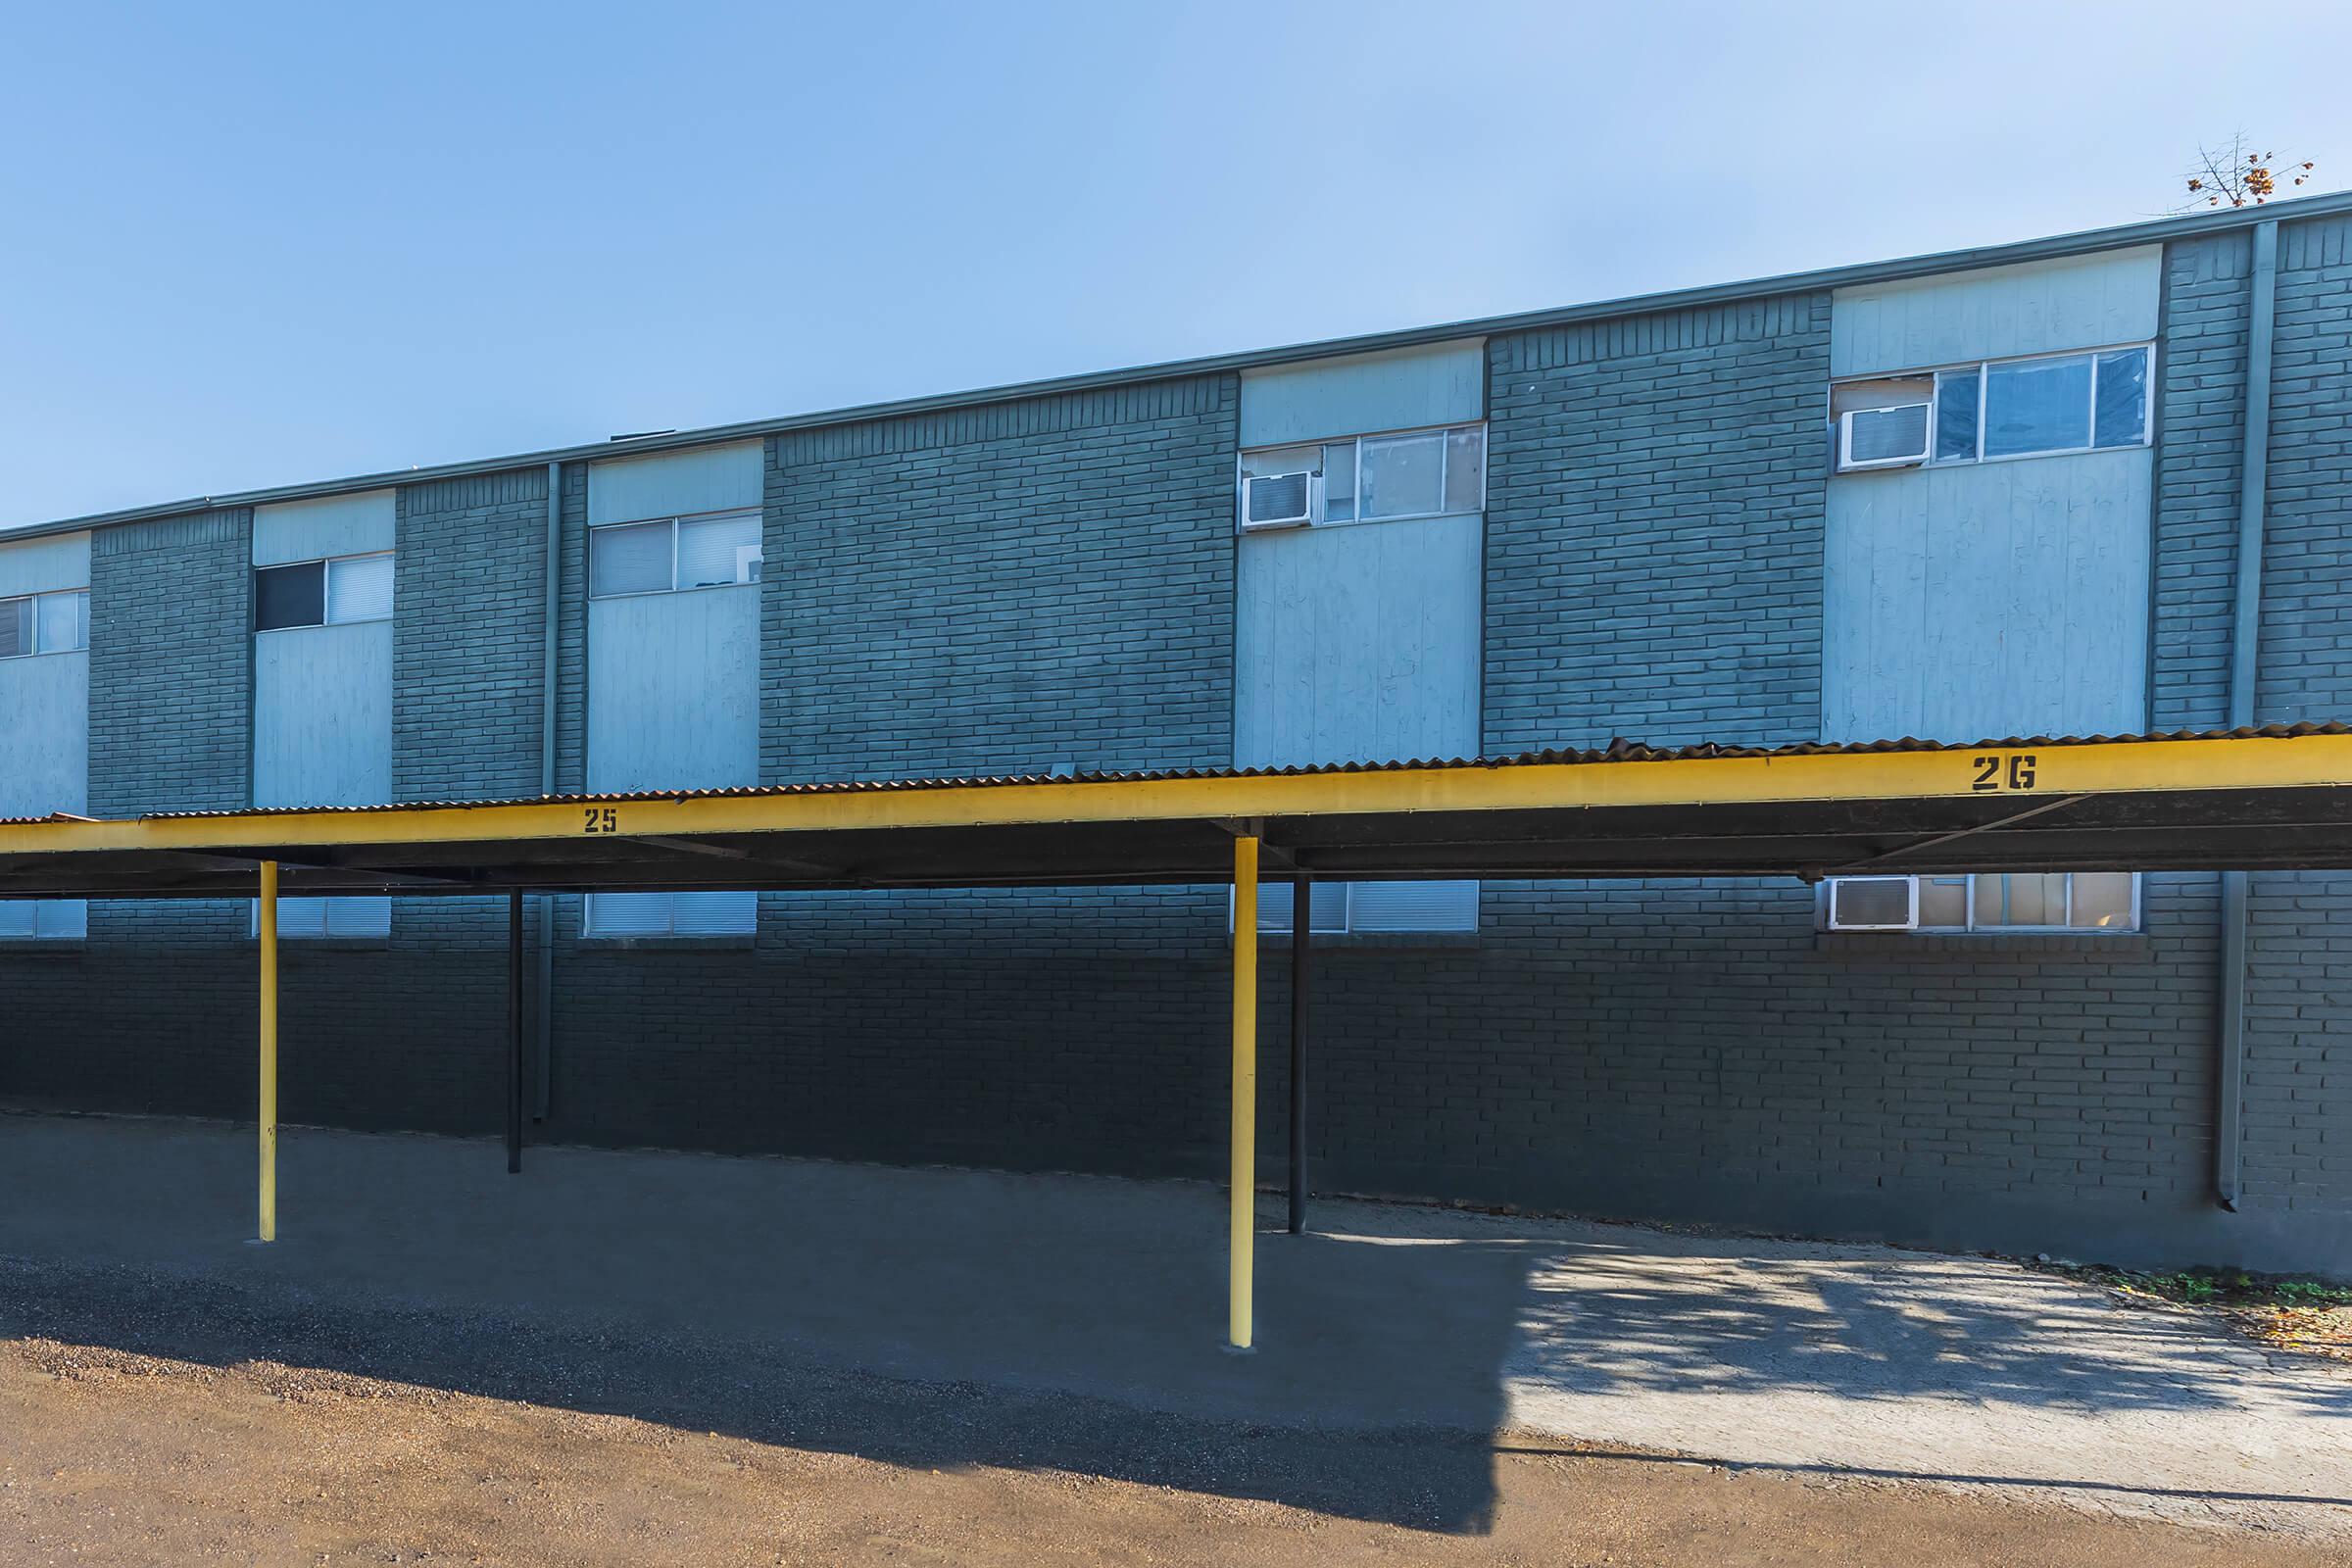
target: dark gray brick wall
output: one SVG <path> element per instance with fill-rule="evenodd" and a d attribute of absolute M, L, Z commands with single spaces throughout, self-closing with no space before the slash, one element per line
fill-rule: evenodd
<path fill-rule="evenodd" d="M 2167 247 L 2164 268 L 2162 333 L 2159 343 L 2150 715 L 2158 730 L 2212 727 L 2227 722 L 2248 341 L 2250 245 L 2240 232 Z"/>
<path fill-rule="evenodd" d="M 1239 391 L 1230 377 L 1202 377 L 1103 395 L 1034 400 L 959 416 L 886 421 L 780 438 L 767 451 L 762 769 L 770 781 L 1031 768 L 1065 760 L 1085 768 L 1220 765 L 1232 755 L 1233 466 Z M 562 1134 L 598 1141 L 1140 1171 L 1213 1172 L 1221 1155 L 1226 948 L 1222 892 L 1186 889 L 765 898 L 755 951 L 628 950 L 578 941 L 578 902 L 564 907 L 552 1101 Z M 584 692 L 580 627 L 566 617 L 564 712 L 572 726 Z M 585 514 L 567 495 L 568 549 L 581 551 Z"/>
<path fill-rule="evenodd" d="M 2281 225 L 2278 262 L 2257 717 L 2262 723 L 2352 718 L 2352 221 L 2336 219 Z M 2243 1200 L 2250 1207 L 2340 1215 L 2352 1208 L 2352 874 L 2259 874 L 2250 878 Z"/>
<path fill-rule="evenodd" d="M 1602 744 L 1616 735 L 1660 744 L 1817 740 L 1821 715 L 1821 591 L 1827 481 L 1823 433 L 1829 367 L 1830 297 L 1808 294 L 1501 337 L 1490 342 L 1490 453 L 1484 717 L 1487 751 Z"/>
<path fill-rule="evenodd" d="M 536 795 L 541 791 L 545 611 L 546 471 L 536 468 L 404 487 L 399 492 L 394 659 L 393 783 L 397 800 L 506 799 Z"/>
<path fill-rule="evenodd" d="M 766 496 L 762 771 L 768 781 L 1014 771 L 1067 760 L 1083 770 L 1222 764 L 1232 758 L 1235 545 L 1232 523 L 1239 383 L 1213 376 L 797 433 L 771 442 Z"/>
<path fill-rule="evenodd" d="M 251 804 L 251 512 L 238 509 L 130 524 L 94 533 L 91 564 L 90 808 L 94 814 L 113 817 L 152 810 L 232 808 Z"/>

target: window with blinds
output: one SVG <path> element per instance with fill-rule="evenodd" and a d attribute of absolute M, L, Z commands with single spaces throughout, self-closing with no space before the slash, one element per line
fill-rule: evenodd
<path fill-rule="evenodd" d="M 589 936 L 611 938 L 749 936 L 757 930 L 758 894 L 746 891 L 703 892 L 606 893 L 587 896 L 585 929 Z"/>

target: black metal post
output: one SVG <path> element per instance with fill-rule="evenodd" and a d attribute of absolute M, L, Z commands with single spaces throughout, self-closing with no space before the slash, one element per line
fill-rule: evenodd
<path fill-rule="evenodd" d="M 506 1134 L 509 1173 L 521 1171 L 523 1068 L 523 921 L 524 894 L 517 888 L 510 892 L 508 949 L 508 1027 Z"/>
<path fill-rule="evenodd" d="M 1293 881 L 1293 907 L 1289 1086 L 1288 1231 L 1294 1235 L 1303 1233 L 1305 1222 L 1306 1064 L 1309 1012 L 1309 965 L 1311 882 L 1301 875 Z"/>

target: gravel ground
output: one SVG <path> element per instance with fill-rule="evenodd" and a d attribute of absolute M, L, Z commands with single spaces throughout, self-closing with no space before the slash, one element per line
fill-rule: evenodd
<path fill-rule="evenodd" d="M 744 1348 L 669 1336 L 654 1342 L 415 1311 L 371 1311 L 146 1273 L 0 1260 L 0 1552 L 10 1564 L 54 1562 L 956 1563 L 1446 1564 L 1800 1564 L 1901 1560 L 1907 1564 L 2314 1564 L 2352 1561 L 2330 1543 L 2238 1531 L 2198 1531 L 1910 1486 L 1795 1478 L 1520 1436 L 1494 1445 L 1437 1431 L 1340 1434 L 1155 1415 L 1086 1397 L 916 1383 L 778 1362 Z M 1467 1456 L 1492 1472 L 1491 1504 L 1475 1519 L 1457 1518 L 1428 1480 Z M 381 1374 L 416 1365 L 438 1369 L 431 1388 Z M 22 1336 L 34 1319 L 70 1333 Z"/>

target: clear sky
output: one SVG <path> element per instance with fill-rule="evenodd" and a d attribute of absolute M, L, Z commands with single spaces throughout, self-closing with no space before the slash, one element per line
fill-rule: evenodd
<path fill-rule="evenodd" d="M 2168 211 L 2196 145 L 2240 129 L 2320 162 L 2318 190 L 2352 184 L 2352 11 L 2340 5 L 1964 5 L 1158 4 L 805 6 L 227 4 L 9 6 L 0 20 L 0 526 L 176 499 L 1493 314 L 2130 221 Z"/>

